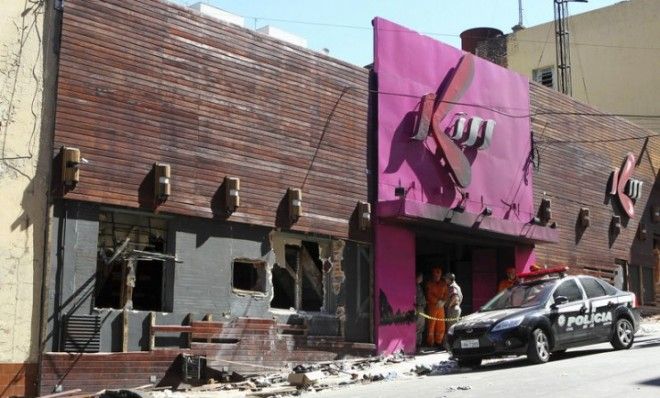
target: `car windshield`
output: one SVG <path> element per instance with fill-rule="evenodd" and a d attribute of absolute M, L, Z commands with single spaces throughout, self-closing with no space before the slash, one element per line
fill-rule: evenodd
<path fill-rule="evenodd" d="M 552 288 L 555 284 L 557 280 L 544 280 L 517 285 L 502 291 L 493 298 L 481 308 L 481 311 L 489 311 L 513 308 L 522 308 L 535 306 L 544 303 L 547 299 Z"/>

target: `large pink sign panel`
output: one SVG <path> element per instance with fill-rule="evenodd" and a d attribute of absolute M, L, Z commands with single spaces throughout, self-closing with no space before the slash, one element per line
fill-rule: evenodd
<path fill-rule="evenodd" d="M 481 213 L 487 206 L 492 212 L 491 217 L 522 223 L 528 223 L 533 216 L 531 153 L 531 135 L 528 80 L 522 76 L 452 47 L 377 17 L 374 21 L 375 35 L 375 69 L 378 85 L 378 201 L 396 200 L 404 192 L 405 200 L 452 208 L 460 204 L 469 213 Z"/>

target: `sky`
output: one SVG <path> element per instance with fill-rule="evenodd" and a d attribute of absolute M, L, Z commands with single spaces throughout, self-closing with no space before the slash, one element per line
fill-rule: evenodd
<path fill-rule="evenodd" d="M 307 39 L 309 48 L 318 51 L 329 50 L 329 55 L 362 67 L 372 62 L 373 54 L 371 20 L 377 15 L 460 48 L 459 34 L 463 31 L 475 27 L 494 27 L 508 34 L 518 21 L 518 0 L 308 0 L 203 0 L 208 4 L 245 17 L 245 27 L 252 29 L 271 25 Z M 528 27 L 551 21 L 554 15 L 554 0 L 523 0 L 523 24 Z M 622 0 L 589 0 L 588 3 L 573 2 L 569 4 L 570 16 L 617 3 Z M 199 0 L 172 0 L 180 5 L 189 5 L 199 2 Z"/>

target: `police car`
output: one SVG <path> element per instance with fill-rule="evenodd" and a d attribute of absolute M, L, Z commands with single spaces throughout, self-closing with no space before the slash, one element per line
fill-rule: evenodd
<path fill-rule="evenodd" d="M 536 364 L 547 362 L 552 354 L 562 353 L 569 348 L 609 341 L 615 349 L 627 349 L 632 346 L 640 319 L 635 294 L 622 291 L 601 280 L 590 276 L 566 276 L 567 267 L 558 267 L 519 275 L 520 283 L 499 293 L 477 312 L 465 317 L 448 329 L 446 341 L 448 349 L 461 366 L 476 367 L 486 358 L 514 355 L 526 355 L 529 361 Z"/>

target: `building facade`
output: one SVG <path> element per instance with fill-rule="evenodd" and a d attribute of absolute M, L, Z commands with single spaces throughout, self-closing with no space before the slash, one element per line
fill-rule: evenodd
<path fill-rule="evenodd" d="M 495 293 L 498 281 L 504 278 L 506 267 L 514 266 L 521 273 L 534 264 L 546 267 L 561 265 L 570 267 L 570 272 L 592 274 L 637 292 L 639 303 L 654 304 L 653 267 L 657 260 L 653 252 L 658 224 L 658 160 L 660 141 L 652 133 L 622 118 L 613 117 L 501 67 L 377 17 L 374 23 L 375 38 L 374 93 L 372 100 L 377 102 L 377 126 L 372 127 L 377 138 L 378 173 L 374 249 L 376 343 L 380 351 L 389 352 L 401 349 L 412 353 L 415 348 L 415 274 L 422 273 L 428 281 L 433 266 L 455 274 L 464 294 L 463 312 L 475 311 Z"/>
<path fill-rule="evenodd" d="M 660 3 L 650 0 L 621 1 L 623 2 L 567 18 L 570 55 L 570 71 L 572 78 L 572 97 L 600 111 L 589 115 L 576 115 L 582 120 L 591 122 L 584 125 L 590 139 L 591 143 L 579 142 L 586 147 L 577 156 L 594 151 L 603 154 L 626 146 L 642 151 L 636 154 L 638 166 L 648 160 L 652 175 L 656 175 L 660 154 L 656 147 L 660 128 L 657 105 L 659 82 L 656 70 L 660 53 L 652 40 L 660 34 L 656 21 L 660 11 Z M 556 90 L 558 77 L 555 44 L 555 27 L 553 21 L 532 27 L 516 30 L 512 33 L 489 38 L 482 34 L 483 40 L 477 43 L 463 41 L 463 49 L 522 74 L 540 85 Z M 572 250 L 576 259 L 587 257 L 594 267 L 609 267 L 614 260 L 626 276 L 624 286 L 635 292 L 649 311 L 656 311 L 660 301 L 655 299 L 655 292 L 659 291 L 657 274 L 660 267 L 660 240 L 656 238 L 660 233 L 660 226 L 652 222 L 658 202 L 655 183 L 650 179 L 651 185 L 644 184 L 646 192 L 652 193 L 647 209 L 638 212 L 641 218 L 641 236 L 649 235 L 649 239 L 635 240 L 631 248 L 627 243 L 621 249 L 630 252 L 622 257 L 621 252 L 612 257 L 596 261 L 593 254 L 586 245 L 583 253 L 576 245 L 582 238 L 576 239 L 572 245 L 564 244 L 564 250 Z M 646 134 L 637 134 L 641 139 L 620 141 L 617 135 L 610 136 L 602 126 L 611 122 L 598 122 L 607 118 L 599 112 L 621 116 L 641 127 Z M 545 114 L 559 106 L 557 102 L 539 93 L 538 111 Z M 576 129 L 568 114 L 558 118 L 554 125 L 563 127 L 566 132 Z M 602 170 L 606 165 L 599 162 L 585 161 L 579 166 L 585 169 Z M 551 117 L 532 117 L 533 121 L 543 120 L 544 126 L 552 126 Z M 571 145 L 552 143 L 552 157 L 563 151 L 556 147 Z M 614 241 L 610 247 L 600 253 L 616 251 L 616 245 Z M 576 105 L 562 103 L 568 113 Z M 584 198 L 573 197 L 577 204 Z"/>
<path fill-rule="evenodd" d="M 181 372 L 182 353 L 193 362 L 204 356 L 206 373 L 195 377 L 203 380 L 233 372 L 265 372 L 289 362 L 323 360 L 374 353 L 371 337 L 371 246 L 367 146 L 368 70 L 203 15 L 190 9 L 160 1 L 97 1 L 69 0 L 65 5 L 62 25 L 56 121 L 54 136 L 52 189 L 55 202 L 51 231 L 50 272 L 47 279 L 47 337 L 41 367 L 41 393 L 61 388 L 84 388 L 84 392 L 156 381 L 172 386 L 188 380 Z"/>
<path fill-rule="evenodd" d="M 572 272 L 590 273 L 637 292 L 641 304 L 653 302 L 654 246 L 660 245 L 659 141 L 651 132 L 530 81 L 526 77 L 377 17 L 374 21 L 374 65 L 370 71 L 160 0 L 67 1 L 63 5 L 61 30 L 54 7 L 12 10 L 14 21 L 27 20 L 18 62 L 6 62 L 9 87 L 18 87 L 12 107 L 2 110 L 6 150 L 2 173 L 15 206 L 3 206 L 11 263 L 3 310 L 2 360 L 13 375 L 0 395 L 46 394 L 61 389 L 80 388 L 87 392 L 152 383 L 170 386 L 221 378 L 232 372 L 268 372 L 285 364 L 415 350 L 415 273 L 428 275 L 435 265 L 455 274 L 464 292 L 463 312 L 475 311 L 493 295 L 508 266 L 524 272 L 532 265 L 568 265 Z M 17 31 L 5 34 L 7 47 L 17 44 Z M 39 392 L 25 389 L 38 374 Z M 27 147 L 35 156 L 23 159 L 18 149 Z M 44 26 L 43 37 L 29 26 Z"/>
<path fill-rule="evenodd" d="M 0 130 L 1 138 L 0 171 L 0 196 L 2 200 L 0 211 L 0 307 L 0 397 L 34 395 L 36 391 L 40 328 L 43 255 L 46 249 L 48 216 L 48 186 L 52 132 L 53 95 L 56 70 L 56 56 L 53 39 L 57 11 L 51 1 L 21 2 L 3 3 L 0 18 Z"/>
<path fill-rule="evenodd" d="M 571 16 L 567 19 L 570 42 L 570 53 L 573 97 L 606 113 L 620 114 L 642 127 L 656 132 L 660 131 L 657 109 L 659 83 L 656 66 L 660 60 L 660 53 L 655 40 L 660 34 L 657 20 L 660 15 L 660 4 L 653 0 L 633 0 L 620 2 L 610 6 Z M 510 69 L 518 72 L 533 80 L 549 87 L 557 88 L 557 74 L 555 44 L 555 27 L 553 21 L 513 32 L 500 39 L 489 40 L 480 48 L 488 59 L 497 60 Z M 492 57 L 492 47 L 498 47 L 499 57 Z"/>

